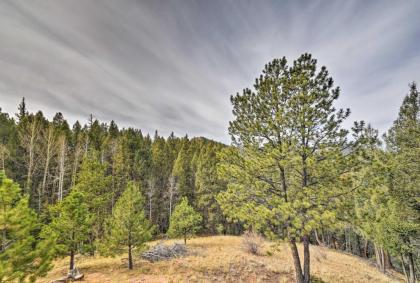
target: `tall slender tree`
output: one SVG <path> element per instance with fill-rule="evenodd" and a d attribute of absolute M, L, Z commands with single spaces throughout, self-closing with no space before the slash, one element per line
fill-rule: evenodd
<path fill-rule="evenodd" d="M 81 193 L 85 196 L 84 202 L 88 209 L 88 213 L 92 224 L 89 230 L 89 242 L 93 248 L 95 241 L 102 238 L 104 231 L 105 220 L 109 214 L 112 200 L 112 192 L 110 189 L 110 185 L 111 181 L 110 176 L 106 176 L 106 171 L 107 165 L 100 162 L 98 152 L 94 152 L 92 151 L 84 158 L 76 184 L 72 189 L 73 191 L 77 191 Z M 91 250 L 92 253 L 95 250 Z"/>
<path fill-rule="evenodd" d="M 388 231 L 393 237 L 390 248 L 403 258 L 406 257 L 408 265 L 408 282 L 416 282 L 416 253 L 419 257 L 419 250 L 415 243 L 419 237 L 420 233 L 420 188 L 418 184 L 420 183 L 420 168 L 419 164 L 420 154 L 420 95 L 415 83 L 411 83 L 409 94 L 405 97 L 399 111 L 399 115 L 385 137 L 390 154 L 390 174 L 389 178 L 390 194 L 395 205 L 396 209 L 393 215 L 395 221 L 388 224 Z M 404 265 L 404 259 L 402 259 Z"/>

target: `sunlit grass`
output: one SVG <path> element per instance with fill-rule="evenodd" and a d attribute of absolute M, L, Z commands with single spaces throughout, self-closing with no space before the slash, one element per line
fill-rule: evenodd
<path fill-rule="evenodd" d="M 85 282 L 233 282 L 294 282 L 293 263 L 287 244 L 279 244 L 275 249 L 269 241 L 265 244 L 262 256 L 257 256 L 246 253 L 242 248 L 240 237 L 228 236 L 215 236 L 191 239 L 186 243 L 191 254 L 186 257 L 152 263 L 136 258 L 134 270 L 128 271 L 126 262 L 125 255 L 114 258 L 92 257 L 77 257 L 77 265 L 85 275 Z M 402 278 L 399 274 L 389 277 L 381 273 L 368 262 L 356 257 L 322 247 L 312 246 L 311 251 L 312 260 L 311 265 L 311 274 L 325 282 L 398 282 L 398 278 Z M 56 261 L 54 269 L 49 273 L 48 277 L 38 282 L 50 282 L 66 274 L 68 266 L 68 258 Z M 173 243 L 175 240 L 169 240 L 165 243 Z"/>

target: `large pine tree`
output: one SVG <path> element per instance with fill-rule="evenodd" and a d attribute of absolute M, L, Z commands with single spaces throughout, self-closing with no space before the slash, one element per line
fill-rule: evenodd
<path fill-rule="evenodd" d="M 348 131 L 342 128 L 342 122 L 349 116 L 350 110 L 336 109 L 333 104 L 339 96 L 340 91 L 338 87 L 334 87 L 333 80 L 324 66 L 317 70 L 317 61 L 309 54 L 303 54 L 289 67 L 285 58 L 274 60 L 266 65 L 261 76 L 257 78 L 254 86 L 255 91 L 247 88 L 241 93 L 231 97 L 233 108 L 234 120 L 230 122 L 229 132 L 236 147 L 227 149 L 224 153 L 220 172 L 229 183 L 228 191 L 220 195 L 219 200 L 226 214 L 232 218 L 250 222 L 257 229 L 265 230 L 269 235 L 288 238 L 293 256 L 297 282 L 310 282 L 310 267 L 309 236 L 312 230 L 319 228 L 321 222 L 326 227 L 334 222 L 336 209 L 341 198 L 352 191 L 352 174 L 353 158 L 357 152 L 356 148 L 357 142 L 347 140 Z M 296 242 L 302 240 L 304 248 L 304 259 L 302 268 Z M 363 123 L 354 125 L 357 135 Z"/>

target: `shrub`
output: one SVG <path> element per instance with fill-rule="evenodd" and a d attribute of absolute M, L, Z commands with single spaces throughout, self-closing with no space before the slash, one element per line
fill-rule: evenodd
<path fill-rule="evenodd" d="M 264 240 L 262 236 L 255 232 L 251 231 L 246 231 L 243 236 L 242 244 L 245 251 L 252 254 L 256 255 L 260 255 L 264 242 Z"/>

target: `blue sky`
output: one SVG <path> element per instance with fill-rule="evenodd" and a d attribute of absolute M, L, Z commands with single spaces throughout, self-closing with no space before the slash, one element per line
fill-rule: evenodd
<path fill-rule="evenodd" d="M 366 120 L 383 133 L 396 117 L 399 106 L 412 81 L 420 82 L 420 1 L 244 1 L 240 0 L 208 1 L 204 0 L 156 1 L 101 1 L 97 0 L 29 1 L 0 1 L 0 106 L 4 112 L 15 113 L 21 97 L 25 95 L 30 111 L 41 109 L 49 118 L 59 110 L 71 123 L 77 119 L 85 123 L 90 113 L 102 121 L 116 120 L 119 125 L 136 127 L 151 133 L 156 129 L 165 136 L 174 131 L 176 135 L 204 136 L 228 143 L 227 122 L 232 118 L 229 96 L 251 86 L 265 64 L 271 59 L 286 56 L 290 62 L 305 52 L 312 53 L 321 65 L 327 66 L 337 85 L 343 89 L 337 107 L 351 107 L 352 114 L 347 126 L 354 120 Z"/>

